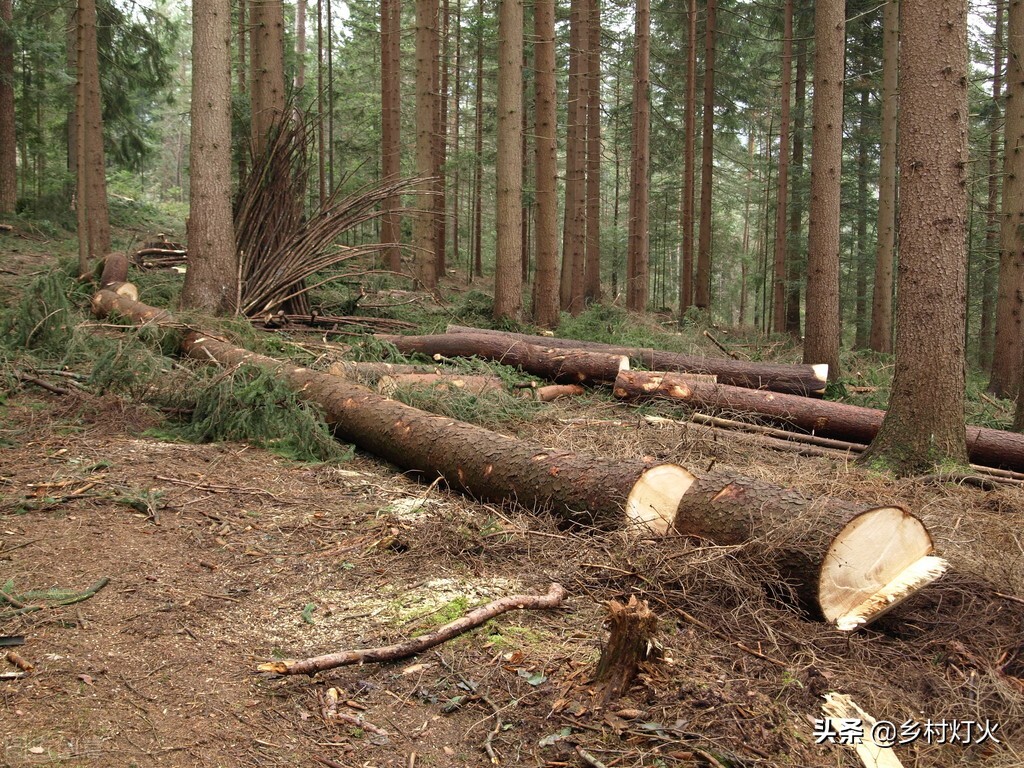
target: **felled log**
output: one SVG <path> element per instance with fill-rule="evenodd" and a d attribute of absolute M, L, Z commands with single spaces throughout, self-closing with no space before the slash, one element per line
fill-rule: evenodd
<path fill-rule="evenodd" d="M 553 582 L 545 595 L 517 595 L 501 598 L 471 611 L 464 616 L 441 627 L 434 631 L 401 643 L 385 647 L 345 651 L 313 657 L 302 660 L 286 660 L 269 662 L 258 665 L 258 670 L 284 675 L 305 674 L 311 676 L 319 672 L 343 666 L 394 661 L 414 656 L 485 623 L 496 616 L 516 609 L 551 609 L 560 605 L 566 594 L 564 587 Z"/>
<path fill-rule="evenodd" d="M 493 334 L 479 333 L 443 334 L 417 336 L 375 335 L 376 339 L 391 343 L 403 354 L 439 355 L 445 357 L 475 357 L 517 367 L 531 374 L 560 383 L 614 382 L 619 371 L 629 368 L 629 360 L 625 355 L 585 350 L 572 350 L 511 340 Z"/>
<path fill-rule="evenodd" d="M 827 382 L 827 364 L 807 365 L 774 364 L 718 358 L 707 358 L 648 348 L 627 347 L 573 339 L 555 338 L 490 330 L 476 329 L 455 325 L 448 325 L 447 333 L 459 335 L 469 333 L 490 335 L 537 345 L 624 355 L 634 364 L 651 370 L 675 372 L 714 374 L 720 383 L 746 388 L 761 389 L 807 396 L 823 395 Z"/>
<path fill-rule="evenodd" d="M 550 402 L 560 398 L 582 396 L 586 391 L 581 385 L 575 384 L 569 384 L 559 385 L 555 384 L 533 389 L 527 391 L 532 393 L 535 399 L 541 402 Z"/>
<path fill-rule="evenodd" d="M 443 479 L 451 486 L 481 499 L 516 500 L 526 507 L 545 508 L 569 522 L 601 527 L 627 527 L 647 535 L 681 534 L 699 536 L 723 545 L 750 541 L 749 550 L 777 568 L 777 574 L 768 577 L 804 605 L 845 630 L 869 622 L 938 577 L 947 565 L 932 554 L 932 539 L 919 519 L 899 508 L 885 507 L 864 511 L 832 499 L 807 499 L 796 492 L 720 471 L 691 471 L 676 464 L 587 456 L 544 448 L 446 417 L 430 414 L 384 398 L 345 379 L 277 361 L 193 332 L 185 336 L 181 350 L 191 358 L 233 366 L 251 363 L 274 371 L 303 397 L 320 406 L 339 437 L 403 468 Z M 98 315 L 114 312 L 144 323 L 160 312 L 105 290 L 94 296 L 93 306 Z"/>
<path fill-rule="evenodd" d="M 491 375 L 463 375 L 455 373 L 402 373 L 381 377 L 377 383 L 377 391 L 390 397 L 397 389 L 454 391 L 477 395 L 493 392 L 505 391 L 506 387 L 500 377 Z"/>
<path fill-rule="evenodd" d="M 101 288 L 105 288 L 137 301 L 138 297 L 138 291 L 135 285 L 127 281 L 129 262 L 123 252 L 111 252 L 104 258 L 99 280 Z"/>
<path fill-rule="evenodd" d="M 667 397 L 687 403 L 696 408 L 707 409 L 717 412 L 756 413 L 822 437 L 867 444 L 871 442 L 881 426 L 886 411 L 876 409 L 765 391 L 759 391 L 724 385 L 687 381 L 670 373 L 635 371 L 624 371 L 616 380 L 614 392 L 617 397 L 625 399 L 642 399 L 654 397 Z M 967 426 L 967 439 L 969 456 L 972 463 L 1024 472 L 1024 434 L 973 426 Z"/>
<path fill-rule="evenodd" d="M 442 368 L 435 365 L 422 365 L 396 364 L 380 362 L 344 361 L 331 364 L 328 368 L 329 373 L 366 384 L 376 384 L 382 377 L 403 374 L 429 374 L 442 372 Z"/>

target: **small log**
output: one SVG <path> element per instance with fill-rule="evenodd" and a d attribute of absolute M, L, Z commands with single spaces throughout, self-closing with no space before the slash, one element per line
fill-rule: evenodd
<path fill-rule="evenodd" d="M 695 408 L 708 409 L 716 412 L 755 413 L 807 431 L 818 436 L 865 444 L 871 443 L 878 431 L 886 413 L 882 410 L 767 391 L 759 391 L 726 385 L 687 381 L 671 373 L 639 371 L 625 371 L 617 378 L 614 388 L 615 396 L 624 399 L 642 399 L 654 397 L 667 397 L 685 402 Z M 1017 471 L 1024 471 L 1024 434 L 973 426 L 967 426 L 968 455 L 973 463 Z"/>
<path fill-rule="evenodd" d="M 533 397 L 540 402 L 550 402 L 560 398 L 582 396 L 586 391 L 582 385 L 576 384 L 571 384 L 557 385 L 557 384 L 526 390 L 532 393 Z"/>
<path fill-rule="evenodd" d="M 402 354 L 440 355 L 444 357 L 476 357 L 516 367 L 534 375 L 560 383 L 614 382 L 619 370 L 629 369 L 629 360 L 625 355 L 583 350 L 571 350 L 516 341 L 485 333 L 443 334 L 419 336 L 375 335 L 376 339 L 393 344 Z"/>
<path fill-rule="evenodd" d="M 493 392 L 505 391 L 505 385 L 500 377 L 491 375 L 463 375 L 455 373 L 398 373 L 379 378 L 376 391 L 389 397 L 398 389 L 440 390 L 457 391 L 477 395 Z"/>
<path fill-rule="evenodd" d="M 431 374 L 444 372 L 442 367 L 434 365 L 418 365 L 365 362 L 342 361 L 331 364 L 327 369 L 328 373 L 368 385 L 374 385 L 382 378 L 405 374 Z"/>
<path fill-rule="evenodd" d="M 647 601 L 638 601 L 634 594 L 625 605 L 613 599 L 608 604 L 608 623 L 610 632 L 608 640 L 601 653 L 594 679 L 604 704 L 621 696 L 629 688 L 639 669 L 640 664 L 649 658 L 654 647 L 657 628 L 657 616 L 649 607 Z"/>
<path fill-rule="evenodd" d="M 449 325 L 446 333 L 458 335 L 469 333 L 491 335 L 501 338 L 563 349 L 577 349 L 625 355 L 634 364 L 651 370 L 675 372 L 700 373 L 717 375 L 719 382 L 739 387 L 768 390 L 806 396 L 819 396 L 823 394 L 827 383 L 827 365 L 787 365 L 694 356 L 654 349 L 620 346 L 580 340 L 538 336 Z"/>
<path fill-rule="evenodd" d="M 519 609 L 551 609 L 561 604 L 566 594 L 564 587 L 553 582 L 545 595 L 518 595 L 501 598 L 471 611 L 461 618 L 447 624 L 434 631 L 395 645 L 376 648 L 345 651 L 298 660 L 274 661 L 258 665 L 258 671 L 269 672 L 284 675 L 306 674 L 311 676 L 323 671 L 349 665 L 396 661 L 414 656 L 481 625 L 500 614 Z"/>
<path fill-rule="evenodd" d="M 115 283 L 122 283 L 127 281 L 129 265 L 128 259 L 123 252 L 111 252 L 104 258 L 100 282 L 102 289 Z"/>

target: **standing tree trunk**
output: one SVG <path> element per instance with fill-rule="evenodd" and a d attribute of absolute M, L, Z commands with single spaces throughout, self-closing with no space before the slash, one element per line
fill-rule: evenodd
<path fill-rule="evenodd" d="M 435 182 L 434 212 L 435 242 L 435 268 L 438 281 L 446 275 L 447 223 L 446 213 L 447 205 L 445 167 L 447 160 L 447 114 L 448 108 L 450 43 L 449 38 L 449 0 L 443 0 L 439 22 L 441 34 L 434 39 L 435 81 L 439 87 L 435 117 L 433 162 Z M 443 49 L 439 48 L 443 38 Z"/>
<path fill-rule="evenodd" d="M 811 195 L 808 240 L 807 294 L 804 357 L 805 363 L 828 363 L 831 382 L 839 379 L 840 320 L 839 287 L 840 182 L 841 178 L 845 31 L 845 3 L 841 0 L 818 0 L 815 5 L 814 96 L 812 110 Z"/>
<path fill-rule="evenodd" d="M 792 66 L 793 18 L 793 0 L 785 0 L 783 13 L 784 24 L 781 78 L 781 117 L 776 211 L 773 294 L 773 319 L 772 330 L 776 333 L 784 333 L 786 326 L 786 263 L 787 249 L 786 206 L 788 198 L 790 118 L 790 98 Z"/>
<path fill-rule="evenodd" d="M 478 277 L 483 276 L 482 261 L 482 177 L 483 117 L 483 37 L 484 13 L 484 0 L 478 0 L 477 36 L 475 90 L 475 127 L 474 150 L 473 243 L 473 274 Z"/>
<path fill-rule="evenodd" d="M 0 214 L 10 214 L 15 212 L 17 199 L 16 137 L 15 130 L 14 84 L 14 39 L 11 27 L 13 18 L 12 9 L 12 0 L 0 0 Z"/>
<path fill-rule="evenodd" d="M 903 0 L 900 20 L 899 165 L 902 194 L 898 220 L 900 249 L 895 347 L 896 364 L 888 411 L 879 432 L 864 456 L 886 462 L 902 473 L 923 470 L 947 461 L 967 464 L 964 406 L 965 390 L 966 220 L 968 171 L 967 136 L 967 0 Z"/>
<path fill-rule="evenodd" d="M 192 0 L 192 82 L 190 163 L 190 207 L 187 225 L 188 241 L 188 266 L 181 298 L 181 307 L 215 314 L 228 314 L 234 310 L 236 302 L 238 261 L 233 225 L 231 177 L 231 13 L 230 0 Z"/>
<path fill-rule="evenodd" d="M 382 140 L 382 180 L 386 183 L 398 180 L 400 172 L 400 42 L 401 0 L 381 0 L 381 39 L 382 103 L 381 118 Z M 401 272 L 401 252 L 398 245 L 401 241 L 401 220 L 397 210 L 401 204 L 400 197 L 396 195 L 385 200 L 383 206 L 385 211 L 382 221 L 381 242 L 395 244 L 385 250 L 385 259 L 388 269 L 394 272 Z"/>
<path fill-rule="evenodd" d="M 497 208 L 494 316 L 496 320 L 507 319 L 518 321 L 521 315 L 522 291 L 521 271 L 522 247 L 521 231 L 522 208 L 522 149 L 521 142 L 522 96 L 523 0 L 499 0 L 498 91 L 497 111 L 498 115 L 497 160 Z"/>
<path fill-rule="evenodd" d="M 555 0 L 535 0 L 535 34 L 534 53 L 535 65 L 536 137 L 535 141 L 537 218 L 535 230 L 536 254 L 533 295 L 533 320 L 539 326 L 554 329 L 559 323 L 557 215 L 558 211 L 557 188 L 557 136 L 555 33 Z"/>
<path fill-rule="evenodd" d="M 601 257 L 600 253 L 601 191 L 600 161 L 601 155 L 601 106 L 600 41 L 601 31 L 600 0 L 586 0 L 589 7 L 587 30 L 587 65 L 586 72 L 587 88 L 586 203 L 586 241 L 584 295 L 584 303 L 597 302 L 601 300 Z"/>
<path fill-rule="evenodd" d="M 1015 394 L 1020 378 L 1022 340 L 1021 325 L 1024 308 L 1024 176 L 1024 65 L 1021 60 L 1024 43 L 1024 1 L 1011 0 L 1008 11 L 1005 128 L 1005 146 L 1003 176 L 999 282 L 996 312 L 995 342 L 990 391 L 1004 398 Z"/>
<path fill-rule="evenodd" d="M 586 180 L 585 176 L 586 152 L 586 106 L 583 76 L 587 63 L 584 48 L 589 38 L 586 33 L 586 21 L 589 8 L 584 0 L 570 0 L 570 43 L 568 69 L 565 195 L 562 267 L 560 285 L 560 302 L 562 308 L 577 316 L 583 309 L 583 288 L 581 279 L 585 273 L 586 223 Z"/>
<path fill-rule="evenodd" d="M 679 310 L 680 321 L 693 301 L 694 235 L 694 208 L 696 107 L 697 25 L 697 0 L 689 0 L 688 21 L 686 89 L 684 125 L 684 169 L 681 212 L 682 242 L 682 250 L 680 262 Z M 741 295 L 741 307 L 744 301 Z M 743 313 L 741 308 L 741 322 Z"/>
<path fill-rule="evenodd" d="M 712 213 L 713 157 L 714 131 L 714 94 L 716 19 L 717 0 L 707 0 L 706 17 L 703 98 L 700 222 L 694 298 L 694 305 L 706 311 L 711 309 Z"/>
<path fill-rule="evenodd" d="M 265 149 L 269 133 L 282 117 L 285 106 L 284 64 L 284 21 L 282 0 L 263 0 L 252 3 L 250 11 L 251 18 L 250 39 L 252 83 L 251 106 L 251 117 L 253 154 L 258 157 Z"/>
<path fill-rule="evenodd" d="M 82 51 L 81 66 L 78 73 L 83 90 L 84 134 L 84 166 L 79 166 L 79 173 L 84 175 L 85 182 L 84 197 L 79 200 L 79 205 L 84 205 L 87 213 L 87 230 L 89 262 L 94 261 L 109 252 L 111 245 L 111 237 L 106 187 L 102 110 L 98 61 L 95 0 L 79 0 L 78 15 L 82 37 Z"/>
<path fill-rule="evenodd" d="M 638 0 L 636 9 L 635 52 L 633 78 L 633 118 L 627 264 L 627 308 L 639 312 L 646 311 L 649 286 L 649 194 L 650 84 L 649 76 L 650 14 L 649 0 Z"/>
<path fill-rule="evenodd" d="M 895 247 L 897 107 L 899 32 L 899 0 L 886 0 L 883 10 L 883 60 L 881 134 L 876 259 L 869 347 L 878 352 L 890 352 L 892 347 L 892 296 Z"/>
<path fill-rule="evenodd" d="M 802 249 L 803 195 L 802 182 L 803 176 L 806 103 L 806 79 L 807 47 L 805 38 L 801 37 L 797 45 L 797 56 L 794 106 L 793 139 L 791 174 L 790 232 L 787 266 L 786 331 L 797 340 L 801 334 L 801 289 L 804 257 Z"/>
<path fill-rule="evenodd" d="M 435 114 L 437 107 L 435 76 L 436 70 L 433 59 L 434 41 L 437 35 L 436 27 L 438 8 L 437 0 L 416 0 L 415 56 L 416 60 L 416 171 L 422 179 L 429 179 L 435 171 L 433 137 Z M 413 242 L 415 250 L 417 284 L 424 289 L 433 290 L 437 283 L 434 201 L 430 196 L 421 199 L 419 206 L 422 210 L 413 218 Z M 435 190 L 433 182 L 425 184 L 428 190 Z"/>
<path fill-rule="evenodd" d="M 296 40 L 295 44 L 296 58 L 296 74 L 294 80 L 294 86 L 297 92 L 305 88 L 305 67 L 307 50 L 306 23 L 307 0 L 296 0 Z"/>
<path fill-rule="evenodd" d="M 1003 4 L 996 3 L 995 27 L 993 34 L 993 95 L 991 107 L 991 118 L 989 122 L 990 138 L 988 165 L 988 198 L 987 202 L 985 246 L 982 261 L 983 278 L 978 360 L 980 366 L 988 370 L 992 364 L 993 344 L 993 313 L 995 300 L 999 245 L 998 239 L 1000 179 L 998 165 L 999 133 L 1003 59 L 1002 31 L 1003 23 Z"/>
<path fill-rule="evenodd" d="M 456 161 L 453 172 L 451 218 L 452 233 L 451 237 L 453 258 L 456 268 L 459 263 L 461 246 L 460 242 L 461 182 L 460 141 L 461 123 L 462 87 L 462 0 L 455 0 L 455 59 L 454 63 L 455 79 L 453 99 L 454 104 L 452 125 L 453 143 L 453 151 Z"/>
<path fill-rule="evenodd" d="M 325 117 L 324 59 L 324 35 L 323 12 L 323 0 L 317 0 L 317 141 L 318 190 L 320 207 L 324 207 L 327 200 Z M 246 0 L 241 0 L 243 7 Z"/>
<path fill-rule="evenodd" d="M 856 263 L 855 267 L 856 285 L 854 306 L 855 339 L 853 348 L 859 350 L 868 348 L 868 341 L 870 322 L 867 305 L 868 251 L 867 247 L 868 163 L 868 153 L 869 89 L 867 85 L 870 77 L 868 57 L 868 51 L 870 43 L 870 26 L 866 19 L 862 19 L 860 25 L 862 30 L 860 60 L 861 77 L 856 135 L 857 141 L 857 164 Z"/>

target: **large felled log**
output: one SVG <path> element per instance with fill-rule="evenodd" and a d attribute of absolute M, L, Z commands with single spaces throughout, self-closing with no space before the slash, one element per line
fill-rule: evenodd
<path fill-rule="evenodd" d="M 827 383 L 828 365 L 797 365 L 775 364 L 716 358 L 707 358 L 648 348 L 627 347 L 573 339 L 555 338 L 490 330 L 475 329 L 456 325 L 448 325 L 447 333 L 459 335 L 467 333 L 483 334 L 537 345 L 626 355 L 632 363 L 652 370 L 710 374 L 716 375 L 720 383 L 746 388 L 761 389 L 807 396 L 823 394 Z"/>
<path fill-rule="evenodd" d="M 342 378 L 287 364 L 193 332 L 184 337 L 181 349 L 191 357 L 230 366 L 252 364 L 272 369 L 303 397 L 319 405 L 339 436 L 401 467 L 444 478 L 449 485 L 483 499 L 515 500 L 528 507 L 544 507 L 568 521 L 597 526 L 627 526 L 653 536 L 677 533 L 700 536 L 727 545 L 755 539 L 749 550 L 772 564 L 801 602 L 842 628 L 850 629 L 872 620 L 943 573 L 945 562 L 932 556 L 932 539 L 920 521 L 900 508 L 885 507 L 864 512 L 841 502 L 825 499 L 810 500 L 794 492 L 727 473 L 691 471 L 675 464 L 604 458 L 547 449 L 443 416 L 430 414 L 384 398 Z M 154 318 L 160 312 L 105 290 L 94 296 L 93 306 L 98 315 L 115 311 L 140 323 Z"/>
<path fill-rule="evenodd" d="M 506 339 L 493 334 L 469 333 L 465 334 L 444 334 L 417 336 L 377 335 L 377 339 L 391 343 L 403 354 L 439 355 L 446 357 L 476 357 L 518 367 L 527 372 L 559 383 L 614 382 L 619 371 L 629 367 L 628 357 L 624 355 L 584 350 L 569 350 Z"/>
<path fill-rule="evenodd" d="M 697 408 L 736 413 L 756 413 L 796 427 L 819 436 L 866 444 L 871 442 L 881 426 L 886 411 L 835 402 L 688 380 L 670 373 L 637 371 L 623 371 L 617 379 L 614 388 L 615 396 L 625 399 L 667 397 L 685 402 Z M 1024 472 L 1024 435 L 1007 431 L 969 426 L 966 431 L 970 460 L 977 464 Z"/>

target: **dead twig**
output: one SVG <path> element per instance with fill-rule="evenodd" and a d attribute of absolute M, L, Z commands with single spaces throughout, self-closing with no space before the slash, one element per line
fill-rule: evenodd
<path fill-rule="evenodd" d="M 559 606 L 566 595 L 566 590 L 559 584 L 551 584 L 546 595 L 518 595 L 502 598 L 472 611 L 461 618 L 445 625 L 435 631 L 395 645 L 366 649 L 345 651 L 298 660 L 277 661 L 260 664 L 257 670 L 285 675 L 303 674 L 314 675 L 318 672 L 349 665 L 393 661 L 411 657 L 485 623 L 498 615 L 517 609 L 549 609 Z"/>

